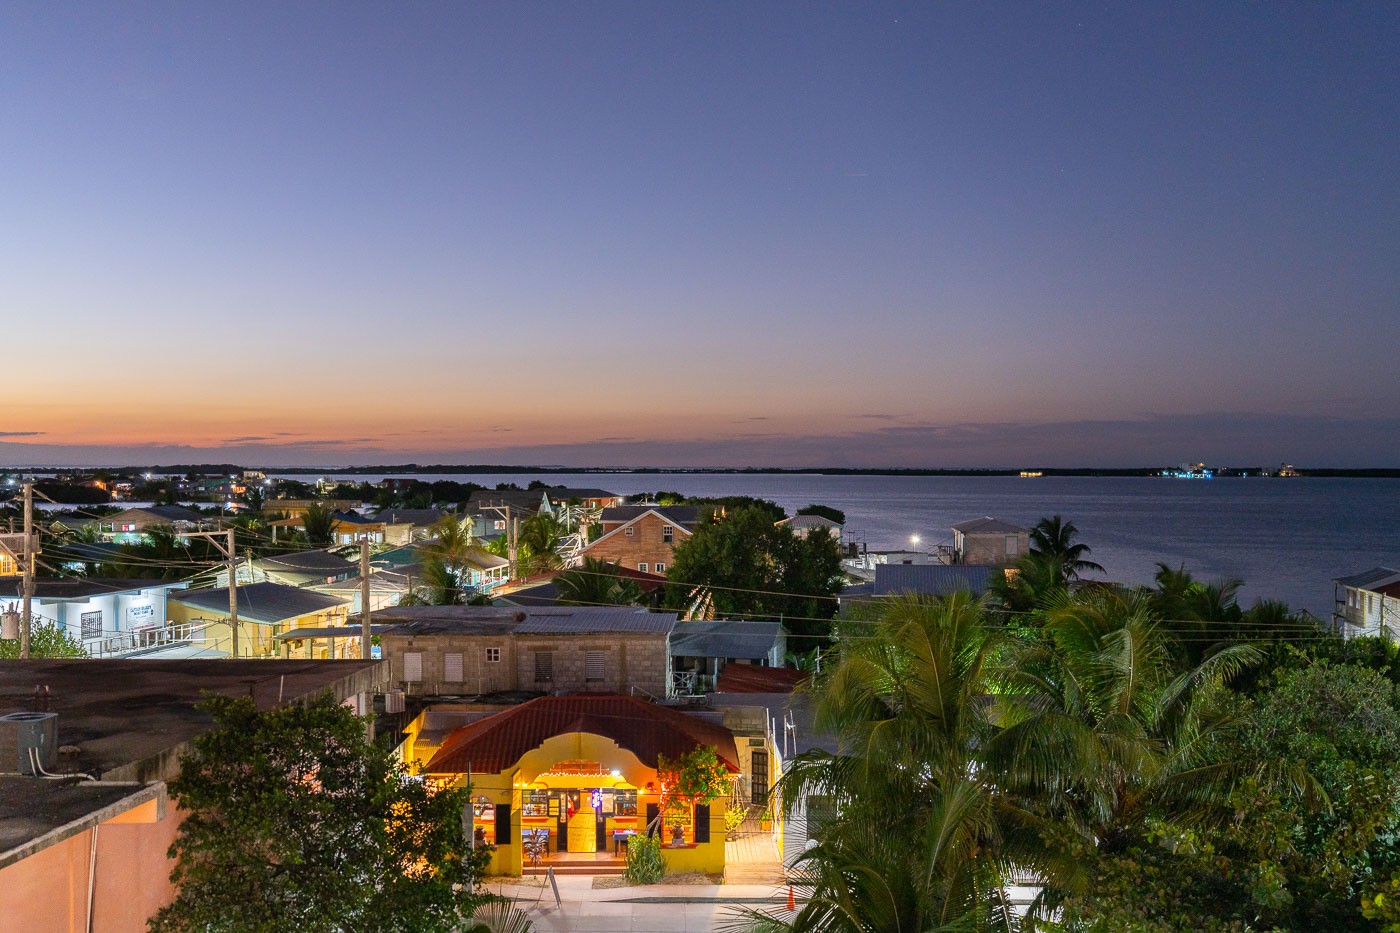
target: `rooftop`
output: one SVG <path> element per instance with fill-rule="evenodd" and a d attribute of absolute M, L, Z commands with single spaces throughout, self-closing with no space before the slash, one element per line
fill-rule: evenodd
<path fill-rule="evenodd" d="M 40 599 L 55 600 L 86 600 L 96 596 L 164 587 L 182 587 L 186 585 L 181 581 L 157 579 L 75 578 L 36 578 L 35 583 L 35 596 Z M 20 578 L 0 578 L 0 598 L 18 598 L 22 595 Z"/>
<path fill-rule="evenodd" d="M 671 655 L 676 656 L 731 658 L 748 660 L 766 658 L 774 649 L 783 631 L 780 623 L 768 621 L 705 620 L 701 621 L 680 621 L 676 623 L 671 639 Z"/>
<path fill-rule="evenodd" d="M 616 695 L 542 697 L 455 729 L 424 770 L 428 773 L 459 773 L 471 769 L 478 773 L 499 773 L 514 765 L 521 757 L 554 736 L 583 732 L 604 736 L 635 755 L 646 766 L 655 768 L 660 754 L 675 759 L 698 747 L 712 746 L 731 770 L 738 771 L 738 757 L 732 734 L 722 726 L 636 698 Z"/>
<path fill-rule="evenodd" d="M 374 687 L 382 673 L 380 662 L 345 661 L 143 660 L 0 660 L 0 715 L 27 710 L 36 685 L 49 687 L 49 709 L 58 714 L 58 744 L 79 746 L 79 769 L 106 782 L 135 782 L 121 787 L 9 777 L 0 778 L 0 867 L 87 826 L 74 823 L 139 794 L 154 795 L 143 783 L 168 779 L 175 775 L 182 746 L 209 728 L 209 717 L 195 707 L 205 693 L 251 696 L 261 709 L 272 708 L 278 701 L 311 696 L 328 690 L 340 698 Z"/>
<path fill-rule="evenodd" d="M 432 635 L 495 635 L 512 633 L 542 635 L 591 634 L 667 634 L 676 625 L 676 613 L 654 613 L 631 607 L 570 607 L 402 606 L 383 609 L 374 613 L 374 619 L 381 624 L 397 624 L 388 634 L 414 637 Z"/>
<path fill-rule="evenodd" d="M 236 587 L 238 618 L 271 624 L 348 604 L 344 599 L 304 588 L 271 582 L 259 582 Z M 228 591 L 226 587 L 182 591 L 169 597 L 173 601 L 223 616 L 228 614 Z"/>
<path fill-rule="evenodd" d="M 788 668 L 767 667 L 749 664 L 730 663 L 725 665 L 716 683 L 715 692 L 725 694 L 789 694 L 811 678 L 811 672 Z"/>
<path fill-rule="evenodd" d="M 1400 582 L 1400 570 L 1383 567 L 1376 567 L 1367 571 L 1346 577 L 1334 579 L 1334 583 L 1344 586 L 1359 589 L 1372 589 L 1394 582 Z"/>
<path fill-rule="evenodd" d="M 658 505 L 626 505 L 606 508 L 600 511 L 600 520 L 605 523 L 629 522 L 651 511 L 656 512 L 664 518 L 680 525 L 696 525 L 699 520 L 699 506 L 677 505 L 664 506 Z"/>
<path fill-rule="evenodd" d="M 952 530 L 965 534 L 1018 533 L 1024 533 L 1029 530 L 988 516 L 959 523 L 951 526 Z"/>
<path fill-rule="evenodd" d="M 965 590 L 975 595 L 981 594 L 987 587 L 992 573 L 999 572 L 996 568 L 981 565 L 895 564 L 884 563 L 875 565 L 875 580 L 873 586 L 873 596 L 888 596 L 902 593 L 941 596 L 960 590 Z"/>
<path fill-rule="evenodd" d="M 333 573 L 347 571 L 355 566 L 352 562 L 329 551 L 317 549 L 299 551 L 260 558 L 253 562 L 258 566 L 274 570 L 281 569 L 319 573 L 323 571 Z"/>

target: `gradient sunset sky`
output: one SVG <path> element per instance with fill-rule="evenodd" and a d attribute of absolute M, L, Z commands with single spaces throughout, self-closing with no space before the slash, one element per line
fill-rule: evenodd
<path fill-rule="evenodd" d="M 1400 466 L 1400 3 L 1213 3 L 13 3 L 0 10 L 0 284 L 7 391 L 0 408 L 0 464 L 159 463 L 232 460 L 250 465 L 466 462 L 685 466 L 1106 466 L 1193 462 Z"/>

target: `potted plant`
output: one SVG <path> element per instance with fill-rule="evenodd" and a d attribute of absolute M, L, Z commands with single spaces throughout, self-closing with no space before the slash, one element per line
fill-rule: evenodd
<path fill-rule="evenodd" d="M 771 831 L 773 816 L 771 803 L 764 808 L 759 818 L 761 831 Z"/>

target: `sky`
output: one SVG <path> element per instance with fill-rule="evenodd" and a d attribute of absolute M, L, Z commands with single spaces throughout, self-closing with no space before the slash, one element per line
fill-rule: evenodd
<path fill-rule="evenodd" d="M 0 9 L 0 310 L 8 391 L 0 402 L 0 465 L 209 462 L 296 466 L 421 462 L 647 466 L 1135 466 L 1189 462 L 1400 466 L 1400 3 L 1211 3 L 239 3 L 9 4 Z"/>

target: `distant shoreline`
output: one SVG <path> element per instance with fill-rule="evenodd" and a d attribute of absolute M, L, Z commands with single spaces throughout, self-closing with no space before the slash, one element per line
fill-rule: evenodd
<path fill-rule="evenodd" d="M 92 472 L 103 469 L 115 472 L 146 472 L 166 474 L 198 473 L 208 475 L 254 469 L 270 474 L 341 476 L 392 474 L 443 475 L 447 474 L 596 475 L 781 475 L 870 476 L 1019 477 L 1029 469 L 1045 477 L 1161 477 L 1164 467 L 1124 468 L 1048 468 L 1044 467 L 980 469 L 916 468 L 847 468 L 829 467 L 787 468 L 769 467 L 721 468 L 597 467 L 533 466 L 491 464 L 433 465 L 403 464 L 333 467 L 244 466 L 236 464 L 175 464 L 139 466 L 24 466 L 0 467 L 0 472 Z M 1400 479 L 1400 468 L 1310 468 L 1295 467 L 1300 475 L 1292 477 L 1263 477 L 1263 467 L 1241 467 L 1218 473 L 1215 478 L 1274 478 L 1283 479 L 1336 478 Z"/>

